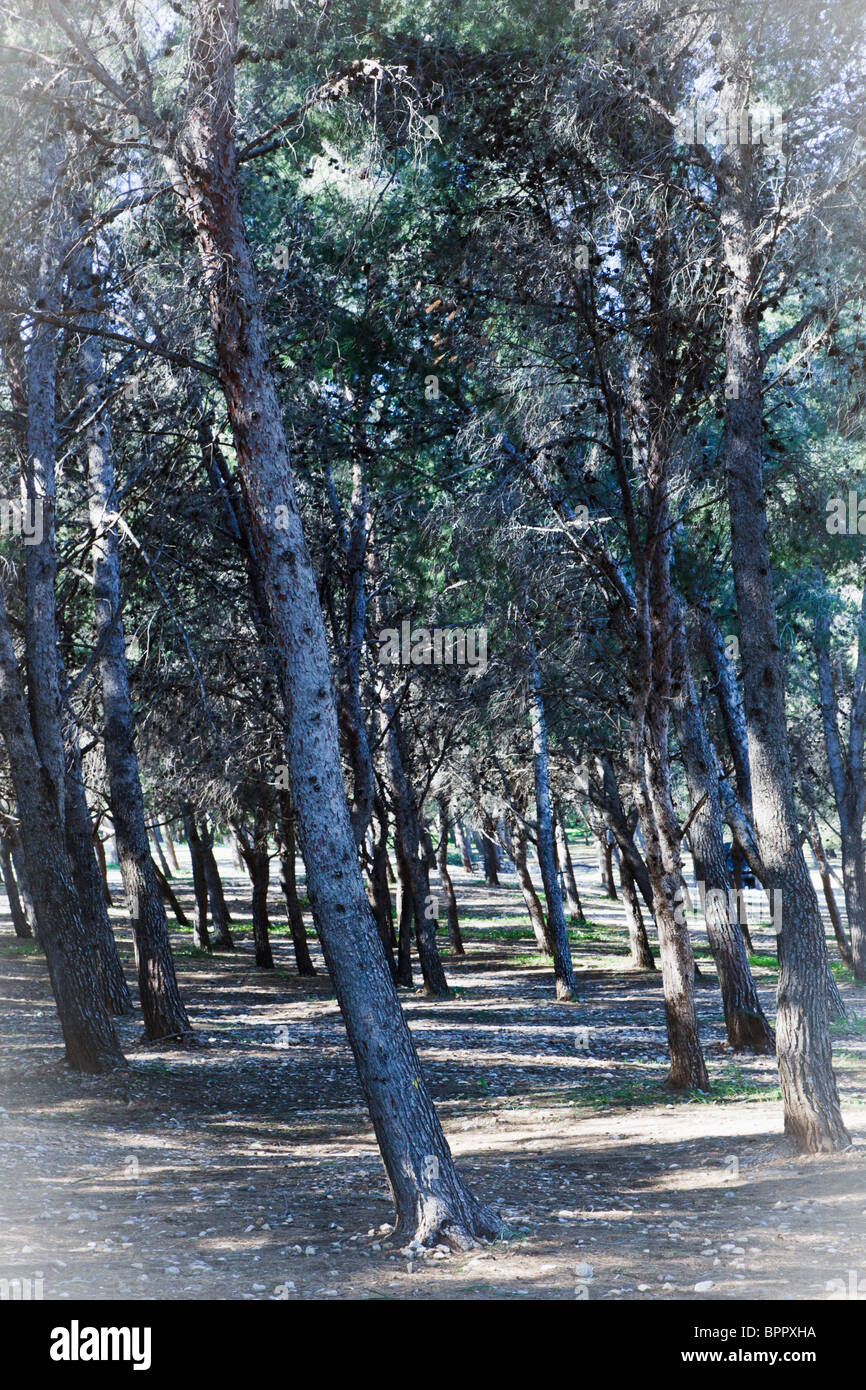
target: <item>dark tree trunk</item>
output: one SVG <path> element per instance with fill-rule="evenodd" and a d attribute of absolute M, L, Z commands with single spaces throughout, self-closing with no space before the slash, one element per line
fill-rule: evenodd
<path fill-rule="evenodd" d="M 565 889 L 565 904 L 568 915 L 581 921 L 585 920 L 576 882 L 561 805 L 557 801 L 554 806 L 554 817 L 556 842 L 559 864 Z"/>
<path fill-rule="evenodd" d="M 189 75 L 183 144 L 166 162 L 197 240 L 210 307 L 216 357 L 260 559 L 288 723 L 287 756 L 311 903 L 391 1186 L 397 1213 L 396 1237 L 465 1245 L 502 1229 L 498 1219 L 472 1197 L 457 1172 L 427 1089 L 366 897 L 343 783 L 332 672 L 314 572 L 303 534 L 261 306 L 240 206 L 234 138 L 234 67 L 237 44 L 237 0 L 199 0 L 191 12 Z M 277 506 L 287 525 L 275 524 Z"/>
<path fill-rule="evenodd" d="M 734 841 L 731 846 L 732 869 L 736 899 L 737 917 L 746 950 L 750 954 L 755 953 L 750 933 L 743 882 L 743 874 L 742 870 L 744 861 L 739 844 Z"/>
<path fill-rule="evenodd" d="M 225 898 L 223 887 L 214 852 L 214 837 L 212 829 L 208 827 L 206 819 L 202 819 L 200 830 L 200 839 L 202 859 L 213 927 L 213 938 L 212 945 L 215 950 L 234 950 L 234 944 L 229 928 L 229 914 Z"/>
<path fill-rule="evenodd" d="M 65 784 L 65 826 L 67 853 L 84 920 L 91 933 L 105 1002 L 110 1013 L 119 1016 L 132 1012 L 133 1003 L 118 952 L 104 896 L 104 887 L 95 850 L 92 825 L 83 780 L 78 730 L 68 725 L 66 735 L 67 768 Z M 60 682 L 65 686 L 65 673 L 61 665 Z"/>
<path fill-rule="evenodd" d="M 730 885 L 725 858 L 720 800 L 713 755 L 695 690 L 687 654 L 684 630 L 681 626 L 677 649 L 681 672 L 673 709 L 693 810 L 689 831 L 696 880 L 702 893 L 702 904 L 709 943 L 716 964 L 729 1042 L 734 1051 L 749 1050 L 759 1053 L 773 1053 L 776 1040 L 763 1012 L 748 962 L 743 935 L 730 909 Z"/>
<path fill-rule="evenodd" d="M 90 935 L 82 924 L 78 897 L 70 873 L 62 826 L 52 784 L 39 757 L 31 726 L 23 683 L 13 649 L 4 602 L 0 592 L 0 731 L 5 741 L 22 829 L 23 856 L 40 930 L 40 945 L 44 949 L 69 1063 L 74 1069 L 89 1072 L 104 1072 L 125 1064 L 113 1023 L 104 1001 Z"/>
<path fill-rule="evenodd" d="M 439 810 L 439 843 L 437 855 L 437 862 L 447 906 L 450 946 L 455 955 L 461 956 L 466 955 L 460 930 L 456 896 L 447 863 L 448 853 L 449 813 L 447 800 L 441 797 L 438 804 Z"/>
<path fill-rule="evenodd" d="M 163 846 L 163 838 L 158 824 L 154 823 L 151 831 L 154 844 L 162 873 L 166 880 L 170 880 L 173 876 L 172 871 L 165 854 Z"/>
<path fill-rule="evenodd" d="M 457 818 L 454 823 L 456 838 L 461 858 L 461 866 L 466 873 L 474 873 L 475 867 L 467 834 L 461 818 Z"/>
<path fill-rule="evenodd" d="M 374 913 L 381 938 L 387 949 L 389 960 L 396 970 L 393 953 L 397 945 L 389 882 L 388 833 L 388 817 L 384 802 L 377 796 L 374 801 L 375 813 L 375 828 L 373 834 L 371 880 Z"/>
<path fill-rule="evenodd" d="M 778 942 L 777 1052 L 786 1131 L 801 1152 L 828 1152 L 850 1145 L 842 1119 L 833 1069 L 827 1002 L 827 955 L 822 918 L 800 844 L 790 766 L 782 654 L 776 619 L 762 463 L 763 435 L 763 369 L 759 322 L 764 254 L 758 247 L 760 213 L 755 204 L 754 151 L 747 145 L 729 145 L 717 162 L 722 249 L 727 273 L 725 340 L 726 368 L 724 447 L 731 541 L 755 825 L 768 887 L 785 906 Z M 720 113 L 732 122 L 749 101 L 749 63 L 731 26 L 724 28 L 718 55 L 721 73 Z"/>
<path fill-rule="evenodd" d="M 485 814 L 483 821 L 483 828 L 481 841 L 485 880 L 488 887 L 499 886 L 498 867 L 498 859 L 495 840 L 495 822 L 492 816 Z"/>
<path fill-rule="evenodd" d="M 277 839 L 281 869 L 281 885 L 285 901 L 297 968 L 300 976 L 312 976 L 317 974 L 310 955 L 305 924 L 297 893 L 295 860 L 296 856 L 296 847 L 294 825 L 294 813 L 289 792 L 283 789 L 279 794 L 280 816 Z"/>
<path fill-rule="evenodd" d="M 533 747 L 533 761 L 536 815 L 537 851 L 547 907 L 547 924 L 553 951 L 556 997 L 561 1000 L 573 999 L 576 989 L 567 926 L 554 856 L 554 839 L 549 777 L 546 718 L 542 694 L 541 675 L 532 635 L 526 629 L 529 705 Z"/>
<path fill-rule="evenodd" d="M 250 868 L 252 880 L 252 904 L 253 932 L 256 965 L 263 969 L 274 969 L 274 963 L 269 936 L 269 921 L 267 904 L 270 872 L 270 862 L 267 848 L 259 846 L 251 851 Z"/>
<path fill-rule="evenodd" d="M 515 820 L 512 829 L 512 843 L 515 867 L 518 879 L 527 909 L 538 949 L 545 955 L 553 957 L 553 942 L 550 936 L 541 903 L 536 892 L 528 866 L 526 847 L 526 833 L 522 825 Z"/>
<path fill-rule="evenodd" d="M 113 901 L 109 885 L 104 843 L 99 833 L 98 828 L 94 827 L 92 833 L 95 853 L 102 883 L 104 901 L 107 907 L 113 906 Z"/>
<path fill-rule="evenodd" d="M 626 859 L 620 855 L 619 868 L 622 895 L 628 928 L 631 962 L 633 968 L 643 970 L 655 970 L 655 962 L 649 942 L 631 869 Z"/>
<path fill-rule="evenodd" d="M 0 835 L 0 870 L 8 900 L 15 936 L 22 939 L 32 939 L 33 934 L 23 909 L 12 862 L 11 839 L 9 832 L 3 831 Z"/>
<path fill-rule="evenodd" d="M 201 841 L 193 808 L 189 801 L 185 800 L 181 802 L 181 811 L 191 862 L 195 902 L 193 930 L 193 943 L 197 949 L 211 951 L 211 946 L 208 928 L 209 899 Z"/>
<path fill-rule="evenodd" d="M 410 878 L 405 853 L 398 835 L 396 835 L 394 842 L 397 867 L 397 910 L 398 924 L 397 973 L 396 977 L 398 985 L 411 988 L 413 983 L 411 957 L 411 934 L 414 915 Z"/>
<path fill-rule="evenodd" d="M 16 827 L 11 831 L 11 850 L 13 865 L 26 920 L 30 930 L 29 935 L 39 943 L 39 930 L 34 901 L 27 879 L 27 868 L 21 836 L 20 829 Z"/>
<path fill-rule="evenodd" d="M 805 819 L 805 831 L 816 861 L 821 879 L 824 896 L 841 959 L 848 968 L 852 968 L 853 962 L 850 945 L 844 929 L 833 889 L 831 870 L 814 812 L 810 810 Z"/>
<path fill-rule="evenodd" d="M 189 920 L 184 911 L 171 886 L 159 866 L 154 862 L 154 869 L 164 899 L 170 906 L 177 922 L 181 926 L 186 928 L 190 925 Z"/>
<path fill-rule="evenodd" d="M 118 508 L 109 416 L 106 409 L 104 370 L 99 337 L 90 334 L 79 339 L 79 365 L 87 416 L 87 448 L 90 522 L 93 534 L 94 637 L 101 653 L 99 663 L 104 719 L 104 745 L 111 813 L 137 961 L 139 991 L 146 1038 L 153 1040 L 187 1037 L 193 1031 L 177 985 L 165 911 L 150 852 L 135 744 L 135 723 L 129 683 L 122 613 L 119 561 Z M 83 247 L 78 259 L 75 288 L 77 308 L 85 320 L 98 318 L 100 307 L 98 286 L 89 247 Z"/>

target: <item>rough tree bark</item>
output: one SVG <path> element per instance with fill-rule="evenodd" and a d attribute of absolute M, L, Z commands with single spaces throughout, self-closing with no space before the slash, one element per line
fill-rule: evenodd
<path fill-rule="evenodd" d="M 74 1069 L 89 1072 L 104 1072 L 125 1064 L 114 1026 L 104 1001 L 89 932 L 83 927 L 77 893 L 71 877 L 62 826 L 51 775 L 40 759 L 33 733 L 21 674 L 13 650 L 3 596 L 0 591 L 0 731 L 5 741 L 22 829 L 22 852 L 39 925 L 40 942 L 45 954 L 69 1063 Z"/>
<path fill-rule="evenodd" d="M 465 952 L 460 929 L 456 895 L 448 867 L 449 809 L 447 799 L 440 797 L 438 802 L 439 820 L 439 842 L 436 856 L 438 868 L 447 906 L 450 946 L 455 955 L 464 956 Z"/>
<path fill-rule="evenodd" d="M 288 790 L 282 789 L 279 793 L 279 805 L 280 813 L 277 840 L 281 871 L 281 884 L 286 906 L 296 963 L 299 975 L 309 977 L 317 973 L 311 959 L 304 920 L 297 892 L 295 863 L 296 847 L 294 824 L 294 810 Z"/>
<path fill-rule="evenodd" d="M 135 722 L 129 684 L 122 613 L 119 561 L 118 505 L 100 338 L 92 334 L 80 338 L 79 367 L 88 423 L 86 430 L 90 521 L 93 533 L 94 636 L 100 651 L 99 668 L 104 714 L 104 744 L 110 807 L 135 949 L 141 1007 L 147 1039 L 186 1039 L 192 1032 L 176 979 L 163 900 L 150 853 L 135 743 Z M 100 313 L 99 284 L 89 247 L 78 256 L 75 291 L 77 306 L 85 322 Z"/>
<path fill-rule="evenodd" d="M 778 937 L 777 1053 L 786 1131 L 801 1152 L 832 1151 L 850 1145 L 841 1114 L 833 1069 L 827 1002 L 827 951 L 821 914 L 802 851 L 793 796 L 786 717 L 783 663 L 776 618 L 763 473 L 763 363 L 760 340 L 760 282 L 764 257 L 758 245 L 758 190 L 753 147 L 730 143 L 716 161 L 722 249 L 726 276 L 724 451 L 731 538 L 755 827 L 768 887 L 782 899 L 783 918 Z M 749 100 L 751 69 L 733 25 L 725 20 L 718 52 L 720 75 L 719 108 L 731 129 Z"/>
<path fill-rule="evenodd" d="M 533 764 L 536 811 L 536 846 L 547 905 L 547 923 L 553 951 L 556 997 L 562 1000 L 573 999 L 576 989 L 566 919 L 555 862 L 551 797 L 550 793 L 547 730 L 540 670 L 534 640 L 526 627 L 524 633 L 526 642 L 529 709 L 533 748 Z"/>

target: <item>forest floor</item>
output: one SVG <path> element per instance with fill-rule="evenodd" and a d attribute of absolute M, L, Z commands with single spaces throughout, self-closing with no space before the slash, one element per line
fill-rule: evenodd
<path fill-rule="evenodd" d="M 275 972 L 256 971 L 251 953 L 248 884 L 221 854 L 238 950 L 209 958 L 194 951 L 189 933 L 174 932 L 182 988 L 202 1046 L 188 1049 L 143 1045 L 139 1015 L 119 1023 L 130 1068 L 107 1077 L 85 1078 L 67 1069 L 43 960 L 1 921 L 3 1067 L 0 1118 L 0 1278 L 42 1279 L 43 1298 L 204 1299 L 823 1299 L 866 1295 L 866 993 L 836 967 L 853 1023 L 834 1027 L 837 1075 L 854 1150 L 831 1158 L 797 1159 L 783 1138 L 774 1060 L 733 1055 L 727 1047 L 712 960 L 696 927 L 696 952 L 706 981 L 697 992 L 712 1095 L 682 1098 L 665 1091 L 666 1051 L 660 976 L 629 973 L 622 906 L 601 896 L 591 850 L 576 845 L 578 882 L 589 924 L 571 933 L 580 997 L 568 1005 L 554 1002 L 551 969 L 537 955 L 513 875 L 489 890 L 480 877 L 453 870 L 466 939 L 466 959 L 444 956 L 454 998 L 436 1003 L 404 990 L 403 1001 L 450 1144 L 473 1190 L 500 1211 L 510 1228 L 506 1240 L 467 1253 L 398 1251 L 386 1242 L 393 1211 L 341 1020 L 314 940 L 315 979 L 296 976 L 281 902 L 273 896 Z M 756 929 L 754 968 L 766 1012 L 774 1012 L 774 935 L 768 921 Z M 131 944 L 117 912 L 118 938 L 131 975 Z M 189 878 L 181 873 L 179 896 L 190 906 Z"/>

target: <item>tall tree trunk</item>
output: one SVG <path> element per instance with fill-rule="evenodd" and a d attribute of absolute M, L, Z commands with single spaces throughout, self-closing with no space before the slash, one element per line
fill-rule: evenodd
<path fill-rule="evenodd" d="M 859 982 L 866 982 L 866 853 L 863 841 L 863 824 L 866 813 L 866 790 L 863 761 L 866 724 L 866 591 L 863 587 L 858 627 L 858 655 L 848 712 L 848 736 L 844 748 L 839 728 L 839 709 L 829 650 L 829 616 L 825 606 L 820 610 L 815 622 L 815 644 L 817 661 L 819 696 L 825 747 L 840 829 L 843 886 L 854 977 Z"/>
<path fill-rule="evenodd" d="M 737 917 L 746 950 L 749 954 L 753 954 L 754 950 L 749 927 L 743 880 L 743 868 L 744 858 L 739 844 L 734 840 L 731 846 L 732 873 L 736 898 Z"/>
<path fill-rule="evenodd" d="M 213 948 L 217 950 L 234 950 L 234 944 L 229 928 L 229 915 L 219 871 L 214 852 L 214 834 L 203 817 L 200 828 L 200 839 L 202 860 L 213 927 Z"/>
<path fill-rule="evenodd" d="M 92 832 L 93 844 L 100 875 L 104 900 L 107 907 L 113 906 L 113 901 L 110 889 L 104 843 L 99 833 L 98 828 L 94 826 Z"/>
<path fill-rule="evenodd" d="M 104 744 L 111 813 L 136 955 L 140 1000 L 147 1039 L 185 1038 L 193 1031 L 177 985 L 164 905 L 150 853 L 135 743 L 135 723 L 129 684 L 122 613 L 119 564 L 118 509 L 109 417 L 106 409 L 104 370 L 99 337 L 86 334 L 79 342 L 79 364 L 88 423 L 86 429 L 90 520 L 93 533 L 93 582 L 95 639 L 100 652 L 99 664 L 104 716 Z M 98 283 L 89 247 L 84 247 L 78 257 L 75 288 L 78 311 L 84 319 L 97 319 L 100 307 Z"/>
<path fill-rule="evenodd" d="M 512 828 L 512 841 L 515 867 L 519 883 L 527 909 L 538 949 L 542 953 L 552 957 L 554 948 L 540 900 L 535 890 L 527 860 L 526 843 L 526 833 L 522 825 L 515 819 Z"/>
<path fill-rule="evenodd" d="M 464 956 L 465 951 L 460 930 L 456 896 L 448 868 L 449 807 L 446 798 L 440 798 L 438 802 L 439 818 L 439 844 L 437 854 L 437 864 L 447 906 L 450 946 L 455 955 Z"/>
<path fill-rule="evenodd" d="M 549 774 L 546 718 L 542 693 L 541 676 L 534 642 L 530 633 L 525 629 L 527 646 L 528 692 L 533 751 L 533 762 L 536 814 L 537 851 L 547 906 L 547 923 L 553 951 L 556 997 L 562 1000 L 573 999 L 576 989 L 567 926 L 554 855 L 554 839 Z"/>
<path fill-rule="evenodd" d="M 673 705 L 674 716 L 693 809 L 689 831 L 695 874 L 701 896 L 708 939 L 716 965 L 723 1005 L 728 1041 L 735 1051 L 748 1050 L 760 1053 L 773 1053 L 775 1042 L 773 1032 L 764 1015 L 748 963 L 743 935 L 730 910 L 730 884 L 725 857 L 721 808 L 713 754 L 705 728 L 686 651 L 685 633 L 681 626 L 677 645 L 681 674 Z"/>
<path fill-rule="evenodd" d="M 280 815 L 277 840 L 281 870 L 281 885 L 285 901 L 297 968 L 300 976 L 310 977 L 317 974 L 310 955 L 306 930 L 297 892 L 295 863 L 296 851 L 294 824 L 294 813 L 290 793 L 285 789 L 279 793 Z"/>
<path fill-rule="evenodd" d="M 399 835 L 395 835 L 394 844 L 397 869 L 397 911 L 398 925 L 397 968 L 396 979 L 398 984 L 411 989 L 413 983 L 411 957 L 411 933 L 414 916 L 411 883 L 406 856 Z"/>
<path fill-rule="evenodd" d="M 752 146 L 726 146 L 716 164 L 723 257 L 727 273 L 725 339 L 726 373 L 724 448 L 731 535 L 731 556 L 736 594 L 755 827 L 768 886 L 785 906 L 778 942 L 777 1051 L 785 1130 L 800 1151 L 831 1152 L 850 1143 L 841 1115 L 833 1068 L 827 1004 L 827 951 L 820 911 L 800 844 L 790 766 L 782 654 L 776 619 L 762 463 L 763 436 L 762 361 L 759 325 L 763 253 L 759 248 L 757 189 Z M 721 78 L 720 115 L 733 122 L 749 101 L 749 64 L 730 21 L 726 20 L 718 53 Z"/>
<path fill-rule="evenodd" d="M 170 823 L 167 821 L 164 828 L 165 832 L 165 845 L 168 858 L 174 874 L 179 874 L 179 866 Z"/>
<path fill-rule="evenodd" d="M 39 930 L 34 900 L 29 885 L 27 877 L 27 867 L 20 829 L 16 826 L 11 833 L 11 850 L 13 865 L 26 920 L 30 930 L 29 935 L 39 944 Z"/>
<path fill-rule="evenodd" d="M 183 143 L 166 162 L 197 239 L 209 301 L 217 362 L 260 558 L 288 722 L 287 755 L 311 903 L 395 1200 L 398 1237 L 463 1244 L 499 1231 L 501 1223 L 472 1197 L 458 1174 L 440 1126 L 393 983 L 366 896 L 343 784 L 332 673 L 315 578 L 302 529 L 281 413 L 270 366 L 270 352 L 240 206 L 234 138 L 234 66 L 237 43 L 237 0 L 197 0 L 190 11 L 189 82 Z"/>
<path fill-rule="evenodd" d="M 154 822 L 151 831 L 153 840 L 156 850 L 162 872 L 167 881 L 173 877 L 173 870 L 169 864 L 164 851 L 163 838 L 158 822 Z"/>
<path fill-rule="evenodd" d="M 557 801 L 554 805 L 554 819 L 556 843 L 560 868 L 565 886 L 565 904 L 568 915 L 581 921 L 585 920 L 571 858 L 561 804 Z"/>
<path fill-rule="evenodd" d="M 814 812 L 810 809 L 807 813 L 804 822 L 806 834 L 817 864 L 827 907 L 841 959 L 848 968 L 852 968 L 853 962 L 850 944 L 844 930 L 834 893 L 830 866 Z"/>
<path fill-rule="evenodd" d="M 627 860 L 620 855 L 619 866 L 620 880 L 629 936 L 631 963 L 633 968 L 643 970 L 655 970 L 655 962 L 644 923 L 633 875 Z"/>
<path fill-rule="evenodd" d="M 84 918 L 92 936 L 105 1003 L 111 1013 L 120 1016 L 132 1011 L 133 1003 L 118 952 L 105 900 L 103 883 L 95 850 L 92 824 L 84 787 L 78 731 L 69 720 L 66 731 L 67 767 L 65 789 L 65 830 L 67 851 L 70 867 Z M 61 669 L 60 681 L 65 685 L 65 674 Z"/>
<path fill-rule="evenodd" d="M 0 870 L 8 900 L 15 936 L 21 939 L 32 939 L 33 934 L 23 909 L 13 868 L 11 846 L 11 834 L 4 830 L 0 835 Z"/>
<path fill-rule="evenodd" d="M 461 858 L 461 864 L 464 871 L 468 873 L 474 873 L 475 866 L 468 837 L 462 819 L 458 817 L 455 821 L 455 832 Z"/>
<path fill-rule="evenodd" d="M 485 880 L 487 887 L 494 887 L 499 885 L 498 869 L 498 859 L 495 838 L 496 831 L 494 818 L 490 815 L 485 813 L 483 820 L 483 827 L 481 841 Z"/>
<path fill-rule="evenodd" d="M 45 952 L 69 1065 L 76 1070 L 101 1073 L 125 1064 L 113 1023 L 105 1004 L 89 933 L 82 924 L 78 897 L 70 873 L 62 823 L 52 782 L 40 758 L 33 734 L 22 679 L 14 653 L 3 596 L 0 591 L 0 731 L 5 742 L 23 832 L 22 841 L 25 869 L 39 923 L 40 943 Z"/>
<path fill-rule="evenodd" d="M 154 869 L 164 899 L 170 906 L 178 924 L 183 927 L 187 927 L 191 924 L 169 882 L 158 865 L 154 862 Z"/>
<path fill-rule="evenodd" d="M 209 951 L 211 947 L 208 928 L 209 899 L 201 841 L 193 808 L 189 800 L 182 800 L 181 807 L 185 835 L 189 849 L 192 872 L 195 904 L 193 930 L 193 943 L 197 949 Z"/>
<path fill-rule="evenodd" d="M 270 862 L 267 847 L 257 843 L 251 852 L 250 869 L 252 880 L 252 906 L 253 932 L 256 965 L 262 969 L 274 969 L 274 962 L 269 935 L 270 926 L 267 905 L 270 871 Z"/>

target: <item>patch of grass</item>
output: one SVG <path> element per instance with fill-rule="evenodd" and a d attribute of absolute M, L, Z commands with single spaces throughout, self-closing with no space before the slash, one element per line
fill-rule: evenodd
<path fill-rule="evenodd" d="M 774 971 L 778 971 L 778 960 L 776 956 L 764 954 L 753 953 L 748 956 L 749 965 L 753 967 L 758 967 Z"/>
<path fill-rule="evenodd" d="M 838 1035 L 852 1033 L 856 1036 L 866 1036 L 866 1018 L 858 1016 L 854 1016 L 849 1020 L 832 1020 L 830 1025 L 831 1033 Z"/>
<path fill-rule="evenodd" d="M 4 943 L 0 949 L 4 955 L 11 956 L 23 956 L 42 955 L 41 947 L 33 940 L 18 940 L 12 943 Z"/>

